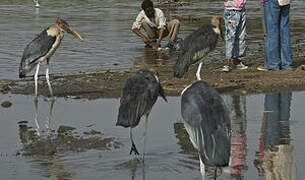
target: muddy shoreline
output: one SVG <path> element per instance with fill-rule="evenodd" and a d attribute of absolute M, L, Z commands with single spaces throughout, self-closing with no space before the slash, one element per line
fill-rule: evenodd
<path fill-rule="evenodd" d="M 223 72 L 219 69 L 223 66 L 219 61 L 204 65 L 201 74 L 202 79 L 217 89 L 220 93 L 247 94 L 251 94 L 286 91 L 296 91 L 305 90 L 305 71 L 302 65 L 305 64 L 305 57 L 304 53 L 305 48 L 299 47 L 294 47 L 293 70 L 286 70 L 262 72 L 255 70 L 259 64 L 257 60 L 260 53 L 252 53 L 258 56 L 253 55 L 245 58 L 244 62 L 250 67 L 246 70 L 233 70 L 229 72 Z M 110 70 L 88 73 L 84 73 L 69 75 L 51 75 L 51 82 L 54 93 L 56 97 L 85 98 L 91 99 L 102 98 L 116 98 L 120 97 L 121 89 L 127 77 L 136 70 L 143 68 L 142 66 L 136 66 L 130 69 Z M 173 64 L 165 65 L 151 65 L 144 68 L 154 68 L 158 70 L 160 75 L 160 81 L 164 88 L 167 95 L 172 96 L 178 96 L 185 87 L 196 80 L 195 73 L 197 68 L 197 64 L 191 66 L 184 78 L 178 79 L 173 77 Z M 34 81 L 33 77 L 28 77 L 24 79 L 12 80 L 0 80 L 0 91 L 4 94 L 9 93 L 13 94 L 34 95 Z M 47 97 L 49 93 L 44 76 L 39 76 L 39 94 Z"/>

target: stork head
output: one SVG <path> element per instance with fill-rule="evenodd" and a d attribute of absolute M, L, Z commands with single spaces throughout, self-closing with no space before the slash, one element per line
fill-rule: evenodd
<path fill-rule="evenodd" d="M 65 31 L 70 34 L 71 34 L 75 37 L 80 40 L 84 40 L 83 39 L 76 31 L 72 29 L 66 21 L 60 18 L 58 18 L 56 22 L 56 24 L 59 28 L 61 31 Z"/>
<path fill-rule="evenodd" d="M 221 36 L 221 37 L 224 42 L 224 38 L 221 26 L 222 18 L 217 16 L 215 16 L 211 19 L 211 23 L 214 27 L 215 25 L 215 27 L 214 31 Z"/>
<path fill-rule="evenodd" d="M 152 68 L 150 68 L 149 71 L 153 72 L 154 75 L 159 84 L 159 95 L 167 102 L 168 102 L 166 97 L 165 94 L 163 87 L 162 87 L 160 82 L 159 79 L 159 74 L 157 70 Z"/>

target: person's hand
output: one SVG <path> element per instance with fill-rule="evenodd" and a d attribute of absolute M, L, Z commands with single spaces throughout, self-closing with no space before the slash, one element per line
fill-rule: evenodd
<path fill-rule="evenodd" d="M 161 45 L 161 41 L 160 40 L 156 40 L 158 41 L 156 42 L 153 48 L 157 50 L 159 50 L 160 46 L 161 47 L 160 43 Z"/>
<path fill-rule="evenodd" d="M 142 39 L 145 44 L 148 44 L 152 42 L 152 40 L 146 37 L 143 37 Z"/>

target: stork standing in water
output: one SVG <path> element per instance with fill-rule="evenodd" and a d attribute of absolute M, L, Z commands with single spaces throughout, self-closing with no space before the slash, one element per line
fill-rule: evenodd
<path fill-rule="evenodd" d="M 219 36 L 220 36 L 224 39 L 222 34 L 221 25 L 221 17 L 213 17 L 210 24 L 206 24 L 201 27 L 186 37 L 183 42 L 178 58 L 174 67 L 174 77 L 180 78 L 187 72 L 190 65 L 195 63 L 201 60 L 196 73 L 197 80 L 201 80 L 200 75 L 200 71 L 203 63 L 203 59 L 207 54 L 215 49 Z"/>
<path fill-rule="evenodd" d="M 145 142 L 147 127 L 147 123 L 149 114 L 159 95 L 167 102 L 167 100 L 164 94 L 164 91 L 159 81 L 158 72 L 154 70 L 150 70 L 142 69 L 132 74 L 126 81 L 122 91 L 122 95 L 120 100 L 120 104 L 117 122 L 116 125 L 122 126 L 126 128 L 129 127 L 130 129 L 130 137 L 132 145 L 130 152 L 131 155 L 133 151 L 137 156 L 139 153 L 134 142 L 132 135 L 132 129 L 138 125 L 141 118 L 144 114 L 146 116 L 145 125 L 143 156 L 144 158 L 145 148 Z"/>
<path fill-rule="evenodd" d="M 41 62 L 46 61 L 47 65 L 46 74 L 46 78 L 49 89 L 51 96 L 53 96 L 51 85 L 49 79 L 49 62 L 50 58 L 54 53 L 59 46 L 64 36 L 64 31 L 71 34 L 82 41 L 84 39 L 75 31 L 71 28 L 67 22 L 60 18 L 58 18 L 55 24 L 50 26 L 44 30 L 33 40 L 28 44 L 24 50 L 19 69 L 19 77 L 24 78 L 27 73 L 31 72 L 34 67 L 36 67 L 36 72 L 34 76 L 35 82 L 35 96 L 39 95 L 38 94 L 38 79 L 39 67 Z"/>
<path fill-rule="evenodd" d="M 214 178 L 216 179 L 217 169 L 219 167 L 228 166 L 230 155 L 230 143 L 231 139 L 230 130 L 230 119 L 228 110 L 220 94 L 213 88 L 203 81 L 197 81 L 183 90 L 181 101 L 181 112 L 185 128 L 193 145 L 198 151 L 200 163 L 200 171 L 204 180 L 205 174 L 205 165 L 215 168 Z"/>

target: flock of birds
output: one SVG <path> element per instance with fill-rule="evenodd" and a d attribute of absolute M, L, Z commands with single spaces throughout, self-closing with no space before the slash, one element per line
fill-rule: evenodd
<path fill-rule="evenodd" d="M 216 167 L 227 166 L 229 162 L 230 150 L 230 122 L 229 113 L 225 104 L 219 93 L 205 82 L 201 80 L 200 73 L 204 58 L 207 54 L 215 49 L 219 37 L 222 37 L 221 26 L 221 17 L 213 17 L 210 24 L 206 24 L 202 26 L 185 38 L 179 53 L 178 58 L 174 67 L 174 77 L 181 78 L 187 72 L 190 65 L 200 62 L 196 73 L 197 81 L 185 88 L 181 94 L 181 114 L 184 121 L 184 124 L 193 145 L 198 151 L 200 162 L 200 169 L 203 176 L 205 172 L 205 165 Z M 132 74 L 126 81 L 123 87 L 120 102 L 118 117 L 116 125 L 130 128 L 130 133 L 131 147 L 130 154 L 140 154 L 137 149 L 132 136 L 132 129 L 138 125 L 142 116 L 146 116 L 145 127 L 145 134 L 147 130 L 147 123 L 148 117 L 159 95 L 167 102 L 164 91 L 160 83 L 158 72 L 152 69 L 142 69 Z M 84 39 L 74 30 L 73 30 L 65 20 L 58 18 L 55 24 L 50 26 L 44 30 L 33 40 L 28 44 L 24 50 L 19 69 L 19 77 L 23 78 L 36 67 L 36 72 L 34 76 L 35 82 L 35 95 L 37 98 L 38 92 L 38 75 L 40 63 L 46 61 L 48 66 L 51 57 L 59 46 L 64 36 L 64 32 L 71 34 L 80 40 Z M 47 67 L 46 72 L 46 78 L 51 96 L 54 96 L 49 79 L 49 70 Z M 144 137 L 143 160 L 145 152 L 145 137 Z M 39 0 L 33 0 L 36 4 L 39 8 Z"/>

